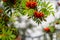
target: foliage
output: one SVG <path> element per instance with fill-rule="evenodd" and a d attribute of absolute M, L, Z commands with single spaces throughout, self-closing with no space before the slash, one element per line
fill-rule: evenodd
<path fill-rule="evenodd" d="M 53 5 L 49 4 L 51 3 L 49 2 L 43 1 L 45 2 L 40 2 L 42 3 L 38 2 L 38 6 L 42 7 L 40 9 L 40 11 L 45 12 L 43 13 L 47 16 L 51 14 L 51 13 L 54 14 L 53 8 L 54 10 Z"/>
<path fill-rule="evenodd" d="M 15 40 L 16 37 L 18 35 L 18 32 L 16 28 L 14 28 L 13 24 L 10 25 L 10 23 L 14 22 L 14 20 L 13 19 L 15 19 L 12 17 L 12 14 L 11 15 L 9 15 L 9 12 L 11 12 L 12 13 L 12 5 L 8 3 L 9 1 L 7 3 L 5 2 L 3 4 L 4 4 L 4 7 L 2 6 L 2 7 L 0 7 L 0 40 Z M 7 3 L 8 3 L 8 4 Z M 9 5 L 8 4 L 9 4 Z M 13 18 L 13 19 L 12 19 Z M 9 25 L 8 24 L 9 24 Z M 10 26 L 9 25 L 10 25 Z"/>
<path fill-rule="evenodd" d="M 8 28 L 7 30 L 3 28 L 2 27 L 2 31 L 0 35 L 0 39 L 3 40 L 14 40 L 16 38 L 16 34 L 15 36 L 12 31 Z"/>
<path fill-rule="evenodd" d="M 7 0 L 5 3 L 3 0 L 4 9 L 6 13 L 10 15 L 11 16 L 13 12 L 12 13 L 12 9 L 16 9 L 15 8 L 19 9 L 20 5 L 20 1 L 22 0 Z M 9 13 L 10 13 L 11 14 L 9 14 Z"/>
<path fill-rule="evenodd" d="M 52 7 L 52 5 L 50 5 L 50 2 L 47 2 L 45 1 L 44 2 L 41 0 L 36 1 L 36 0 L 33 1 L 33 0 L 32 1 L 29 1 L 29 0 L 15 0 L 15 1 L 11 1 L 11 0 L 8 1 L 7 2 L 4 2 L 4 6 L 5 6 L 5 11 L 7 11 L 8 14 L 10 12 L 11 14 L 10 14 L 10 17 L 12 15 L 12 9 L 14 9 L 14 13 L 16 13 L 15 11 L 18 11 L 19 13 L 16 14 L 25 15 L 28 14 L 29 17 L 33 18 L 37 22 L 40 23 L 42 21 L 45 20 L 46 17 L 49 16 L 50 14 L 53 14 L 54 15 L 54 11 L 53 11 L 54 8 Z M 34 17 L 34 11 L 43 12 L 44 13 L 44 17 L 41 18 L 36 18 Z M 30 5 L 32 7 L 36 6 L 35 8 L 29 8 Z M 26 6 L 26 3 L 28 5 L 28 7 Z M 38 9 L 39 6 L 41 7 Z M 28 1 L 29 3 L 27 3 Z M 8 3 L 8 2 L 10 2 Z M 36 3 L 34 4 L 34 3 Z M 37 4 L 35 5 L 35 4 Z M 10 4 L 9 3 L 10 3 Z M 38 10 L 39 10 L 39 11 Z M 38 21 L 37 21 L 38 20 Z"/>
<path fill-rule="evenodd" d="M 14 18 L 18 16 L 22 16 L 20 15 L 24 16 L 22 15 L 28 15 L 28 17 L 33 19 L 33 20 L 37 22 L 35 23 L 39 23 L 38 24 L 42 22 L 42 21 L 46 21 L 45 18 L 51 14 L 55 15 L 54 14 L 53 8 L 54 9 L 52 6 L 51 4 L 50 6 L 50 2 L 48 2 L 44 1 L 44 2 L 41 0 L 36 1 L 36 0 L 35 1 L 31 0 L 33 1 L 23 0 L 4 0 L 6 1 L 3 0 L 4 10 L 3 9 L 4 12 L 1 11 L 3 10 L 0 10 L 1 14 L 0 15 L 0 28 L 1 30 L 0 35 L 0 39 L 3 40 L 15 40 L 15 39 L 18 34 L 17 30 L 18 31 L 15 27 L 14 29 L 13 22 L 15 22 Z M 51 26 L 49 28 L 51 33 L 53 33 L 55 30 L 55 28 Z M 11 25 L 9 27 L 8 25 L 11 21 Z M 34 13 L 36 10 L 36 14 Z M 28 3 L 27 4 L 27 2 L 28 2 Z M 36 4 L 36 5 L 35 6 L 35 4 Z M 39 7 L 39 8 L 38 9 L 38 7 Z M 14 11 L 14 12 L 13 13 L 13 11 Z M 31 25 L 30 24 L 30 26 L 31 26 Z"/>

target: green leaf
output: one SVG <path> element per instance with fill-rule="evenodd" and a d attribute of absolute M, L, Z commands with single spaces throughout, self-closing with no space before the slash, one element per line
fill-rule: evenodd
<path fill-rule="evenodd" d="M 51 5 L 47 7 L 48 9 L 52 7 L 52 5 Z"/>
<path fill-rule="evenodd" d="M 0 40 L 2 37 L 3 36 L 0 36 Z"/>
<path fill-rule="evenodd" d="M 53 10 L 55 8 L 49 8 L 49 10 Z"/>
<path fill-rule="evenodd" d="M 49 27 L 51 32 L 53 33 L 55 31 L 55 27 L 53 26 L 51 26 Z"/>
<path fill-rule="evenodd" d="M 14 35 L 10 35 L 12 39 L 13 37 L 13 39 L 17 37 Z"/>
<path fill-rule="evenodd" d="M 25 0 L 21 2 L 22 8 L 25 8 L 26 6 L 26 0 Z"/>
<path fill-rule="evenodd" d="M 46 7 L 46 2 L 43 2 L 43 6 Z"/>
<path fill-rule="evenodd" d="M 33 16 L 34 12 L 33 8 L 32 10 L 31 8 L 28 12 L 28 16 Z"/>
<path fill-rule="evenodd" d="M 54 11 L 51 12 L 53 16 L 55 16 L 54 13 Z"/>
<path fill-rule="evenodd" d="M 28 15 L 28 16 L 32 16 L 34 11 L 34 9 L 30 9 L 28 10 L 23 10 L 23 15 L 29 14 Z"/>
<path fill-rule="evenodd" d="M 42 8 L 41 11 L 45 13 L 44 14 L 48 16 L 49 14 L 50 16 L 50 12 L 45 8 Z"/>
<path fill-rule="evenodd" d="M 45 5 L 47 6 L 51 3 L 49 2 Z"/>
<path fill-rule="evenodd" d="M 25 15 L 29 12 L 26 12 L 29 10 L 23 10 L 23 15 Z"/>

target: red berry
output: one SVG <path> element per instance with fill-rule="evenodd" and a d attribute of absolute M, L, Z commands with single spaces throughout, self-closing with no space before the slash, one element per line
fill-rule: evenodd
<path fill-rule="evenodd" d="M 35 11 L 34 14 L 35 17 L 39 18 L 39 12 Z"/>
<path fill-rule="evenodd" d="M 45 30 L 43 31 L 49 32 L 51 30 L 47 27 L 43 29 Z"/>
<path fill-rule="evenodd" d="M 26 5 L 29 9 L 30 7 L 30 2 L 27 2 Z"/>
<path fill-rule="evenodd" d="M 40 13 L 40 17 L 43 17 L 44 15 L 41 11 Z"/>
<path fill-rule="evenodd" d="M 37 3 L 35 2 L 31 2 L 31 8 L 35 8 L 37 5 Z"/>
<path fill-rule="evenodd" d="M 45 15 L 41 12 L 39 12 L 35 11 L 34 14 L 34 15 L 36 18 L 40 18 L 44 16 Z"/>
<path fill-rule="evenodd" d="M 26 2 L 26 6 L 29 8 L 35 8 L 37 5 L 37 3 L 32 1 L 28 1 L 30 2 Z"/>

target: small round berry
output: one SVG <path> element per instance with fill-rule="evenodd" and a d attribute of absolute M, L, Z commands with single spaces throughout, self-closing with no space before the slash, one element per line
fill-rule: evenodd
<path fill-rule="evenodd" d="M 49 32 L 50 32 L 50 30 L 47 26 L 45 29 L 44 27 L 44 31 Z"/>
<path fill-rule="evenodd" d="M 31 8 L 35 8 L 37 6 L 37 2 L 29 1 L 30 2 L 26 2 L 26 7 Z"/>
<path fill-rule="evenodd" d="M 34 13 L 34 17 L 39 18 L 41 18 L 45 15 L 41 12 L 35 11 Z"/>

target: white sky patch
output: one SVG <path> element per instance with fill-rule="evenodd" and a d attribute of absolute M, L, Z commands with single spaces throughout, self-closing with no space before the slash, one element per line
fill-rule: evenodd
<path fill-rule="evenodd" d="M 48 23 L 50 23 L 54 21 L 55 21 L 55 17 L 52 15 L 51 15 L 46 18 L 46 19 Z"/>
<path fill-rule="evenodd" d="M 58 19 L 60 18 L 60 11 L 59 11 L 55 13 L 55 18 Z"/>

